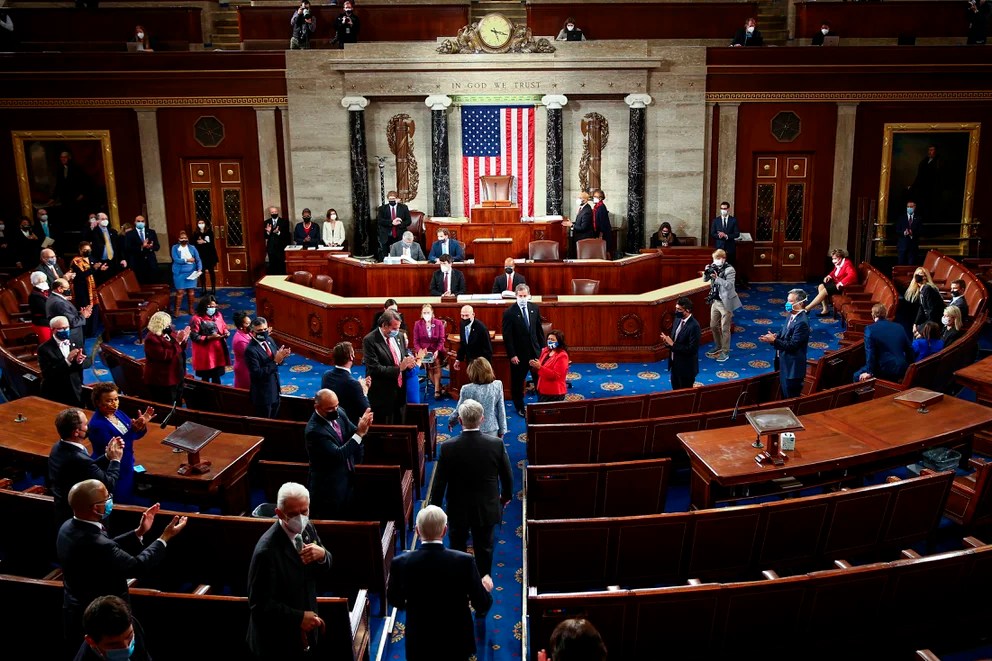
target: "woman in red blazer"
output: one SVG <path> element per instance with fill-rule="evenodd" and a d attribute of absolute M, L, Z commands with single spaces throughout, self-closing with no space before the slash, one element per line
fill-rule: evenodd
<path fill-rule="evenodd" d="M 569 362 L 564 334 L 560 330 L 554 329 L 547 335 L 547 346 L 542 350 L 540 358 L 531 360 L 529 364 L 538 374 L 537 388 L 539 402 L 564 401 L 567 387 L 566 377 L 568 372 Z"/>
<path fill-rule="evenodd" d="M 148 334 L 144 342 L 145 360 L 143 368 L 144 381 L 149 394 L 149 398 L 156 402 L 168 405 L 175 403 L 179 385 L 185 376 L 185 348 L 191 331 L 189 327 L 181 331 L 174 329 L 171 316 L 161 310 L 150 317 L 148 324 Z"/>
<path fill-rule="evenodd" d="M 829 315 L 826 297 L 841 293 L 846 286 L 857 284 L 858 280 L 858 275 L 855 268 L 848 258 L 847 252 L 841 249 L 836 249 L 831 252 L 831 258 L 834 268 L 824 279 L 822 284 L 818 285 L 818 294 L 805 306 L 805 311 L 808 312 L 815 308 L 817 304 L 821 305 L 821 311 L 818 316 L 823 317 Z"/>

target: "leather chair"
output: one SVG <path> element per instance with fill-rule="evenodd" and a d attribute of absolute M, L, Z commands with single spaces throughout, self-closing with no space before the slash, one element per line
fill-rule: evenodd
<path fill-rule="evenodd" d="M 328 293 L 332 293 L 333 279 L 331 276 L 324 274 L 319 274 L 314 277 L 313 288 Z"/>
<path fill-rule="evenodd" d="M 577 295 L 594 295 L 599 293 L 600 281 L 588 279 L 572 279 L 571 282 L 572 294 Z"/>
<path fill-rule="evenodd" d="M 295 284 L 311 288 L 313 280 L 313 274 L 307 271 L 296 271 L 290 276 L 289 281 Z"/>
<path fill-rule="evenodd" d="M 485 175 L 480 177 L 480 185 L 482 200 L 490 200 L 495 201 L 500 200 L 507 201 L 511 200 L 511 193 L 513 189 L 514 177 L 511 175 Z"/>
<path fill-rule="evenodd" d="M 535 241 L 531 241 L 528 246 L 528 258 L 533 261 L 560 261 L 559 252 L 559 246 L 558 242 L 549 240 L 539 240 Z"/>
<path fill-rule="evenodd" d="M 426 221 L 429 217 L 424 212 L 410 209 L 411 223 L 407 230 L 413 233 L 415 242 L 420 244 L 425 254 L 428 254 L 432 242 L 425 242 Z"/>
<path fill-rule="evenodd" d="M 19 301 L 23 305 L 28 304 L 28 298 L 33 289 L 33 285 L 30 283 L 30 279 L 32 271 L 28 271 L 8 281 L 6 287 L 13 290 Z"/>
<path fill-rule="evenodd" d="M 599 259 L 604 260 L 608 259 L 606 247 L 606 241 L 602 239 L 584 239 L 576 242 L 576 249 L 577 259 Z"/>

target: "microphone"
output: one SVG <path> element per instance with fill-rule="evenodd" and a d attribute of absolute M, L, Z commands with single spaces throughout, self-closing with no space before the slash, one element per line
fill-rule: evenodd
<path fill-rule="evenodd" d="M 735 421 L 738 415 L 739 407 L 742 401 L 746 396 L 748 392 L 748 388 L 746 386 L 739 396 L 737 400 L 732 414 L 730 418 L 731 421 Z"/>
<path fill-rule="evenodd" d="M 184 384 L 184 378 L 179 385 L 176 398 L 169 412 L 165 417 L 160 425 L 160 429 L 164 429 L 171 418 L 182 399 Z"/>

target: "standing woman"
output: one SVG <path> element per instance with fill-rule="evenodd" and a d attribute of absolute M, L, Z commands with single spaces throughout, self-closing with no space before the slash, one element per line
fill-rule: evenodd
<path fill-rule="evenodd" d="M 469 382 L 462 386 L 459 393 L 459 400 L 454 413 L 450 416 L 448 426 L 450 431 L 459 421 L 457 412 L 462 404 L 469 399 L 479 402 L 483 407 L 483 419 L 480 430 L 483 433 L 496 436 L 501 438 L 507 433 L 503 383 L 496 379 L 491 363 L 485 357 L 480 357 L 471 361 L 466 369 Z"/>
<path fill-rule="evenodd" d="M 73 302 L 79 309 L 88 305 L 93 305 L 93 312 L 86 322 L 84 329 L 84 337 L 91 337 L 96 334 L 93 329 L 99 328 L 99 314 L 96 290 L 95 274 L 99 271 L 105 271 L 109 266 L 105 263 L 97 263 L 91 262 L 92 248 L 90 241 L 81 241 L 79 245 L 79 253 L 71 262 L 71 271 L 77 275 L 73 280 Z M 142 342 L 139 335 L 138 343 Z"/>
<path fill-rule="evenodd" d="M 218 312 L 216 300 L 212 295 L 207 295 L 198 300 L 196 312 L 190 323 L 192 346 L 192 365 L 196 375 L 205 381 L 220 384 L 221 378 L 230 362 L 230 358 L 227 340 L 229 333 L 222 315 Z"/>
<path fill-rule="evenodd" d="M 45 273 L 38 271 L 33 271 L 30 276 L 30 280 L 33 287 L 28 300 L 32 328 L 37 335 L 39 345 L 51 339 L 52 335 L 49 318 L 46 309 L 47 302 L 50 290 Z"/>
<path fill-rule="evenodd" d="M 188 236 L 185 231 L 180 231 L 177 244 L 173 245 L 171 249 L 173 282 L 176 292 L 173 316 L 180 317 L 180 308 L 183 291 L 185 292 L 188 304 L 189 314 L 194 314 L 194 293 L 197 279 L 189 280 L 190 275 L 197 271 L 202 271 L 202 263 L 197 249 L 193 246 L 189 245 Z"/>
<path fill-rule="evenodd" d="M 943 315 L 944 303 L 939 291 L 932 281 L 929 271 L 922 267 L 918 267 L 914 273 L 913 279 L 905 293 L 905 299 L 912 303 L 918 303 L 918 307 L 914 322 L 914 326 L 918 332 L 922 332 L 922 325 L 931 320 L 939 326 Z"/>
<path fill-rule="evenodd" d="M 338 220 L 336 209 L 328 209 L 326 213 L 326 218 L 321 230 L 323 243 L 328 246 L 343 246 L 346 239 L 343 223 Z"/>
<path fill-rule="evenodd" d="M 602 189 L 597 189 L 593 191 L 593 217 L 595 237 L 600 238 L 606 241 L 606 250 L 614 259 L 618 258 L 616 251 L 610 218 L 608 209 L 605 204 L 605 194 Z"/>
<path fill-rule="evenodd" d="M 568 372 L 569 362 L 564 334 L 559 330 L 552 330 L 547 337 L 547 346 L 543 348 L 540 357 L 529 362 L 530 366 L 537 371 L 538 377 L 537 385 L 538 401 L 543 402 L 564 401 L 567 387 L 566 377 Z"/>
<path fill-rule="evenodd" d="M 143 371 L 143 377 L 151 400 L 171 406 L 176 401 L 178 386 L 182 383 L 185 373 L 185 350 L 190 331 L 189 327 L 181 331 L 175 331 L 172 325 L 172 318 L 165 312 L 159 311 L 152 316 L 148 323 L 148 333 L 144 341 L 145 361 Z"/>
<path fill-rule="evenodd" d="M 206 295 L 207 285 L 207 275 L 209 274 L 211 293 L 216 294 L 216 280 L 215 269 L 218 262 L 218 258 L 212 226 L 202 219 L 198 219 L 197 228 L 193 231 L 192 238 L 193 243 L 200 256 L 203 272 L 203 294 Z"/>
<path fill-rule="evenodd" d="M 234 388 L 250 389 L 250 375 L 245 359 L 245 350 L 253 338 L 250 332 L 251 320 L 250 313 L 246 311 L 239 311 L 234 313 L 234 325 L 236 329 L 232 342 L 234 374 Z"/>
<path fill-rule="evenodd" d="M 433 316 L 433 310 L 431 304 L 424 304 L 422 308 L 422 317 L 414 324 L 412 348 L 415 353 L 422 349 L 428 354 L 433 355 L 433 362 L 429 362 L 427 370 L 429 378 L 434 385 L 434 393 L 435 399 L 440 399 L 442 395 L 440 383 L 441 375 L 441 365 L 446 355 L 444 347 L 445 337 L 445 326 L 444 321 Z"/>
<path fill-rule="evenodd" d="M 119 409 L 119 387 L 113 382 L 98 382 L 92 387 L 92 402 L 95 412 L 89 422 L 88 436 L 93 448 L 92 458 L 96 460 L 104 456 L 107 446 L 113 438 L 120 437 L 123 441 L 123 455 L 120 461 L 120 474 L 112 494 L 117 503 L 132 503 L 134 487 L 134 442 L 142 438 L 147 432 L 147 424 L 153 417 L 156 411 L 150 405 L 133 420 Z"/>

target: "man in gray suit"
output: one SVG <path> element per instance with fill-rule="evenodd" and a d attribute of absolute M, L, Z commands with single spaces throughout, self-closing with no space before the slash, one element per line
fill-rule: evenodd
<path fill-rule="evenodd" d="M 707 357 L 716 359 L 717 362 L 724 362 L 729 359 L 733 314 L 742 304 L 735 289 L 736 270 L 727 261 L 727 253 L 722 249 L 717 249 L 712 253 L 713 263 L 707 266 L 703 273 L 704 282 L 710 282 L 710 291 L 706 300 L 711 306 L 711 314 L 710 325 L 715 344 L 714 350 L 706 352 Z"/>
<path fill-rule="evenodd" d="M 414 236 L 412 232 L 407 231 L 402 234 L 402 240 L 391 245 L 389 257 L 403 257 L 416 262 L 425 262 L 427 259 L 422 250 L 419 244 L 414 241 Z"/>
<path fill-rule="evenodd" d="M 80 347 L 84 346 L 84 328 L 86 321 L 92 313 L 93 309 L 92 304 L 79 309 L 67 298 L 70 292 L 70 286 L 68 280 L 60 278 L 55 280 L 49 297 L 46 302 L 46 314 L 50 320 L 61 315 L 68 320 L 70 328 L 70 339 L 73 344 Z"/>

